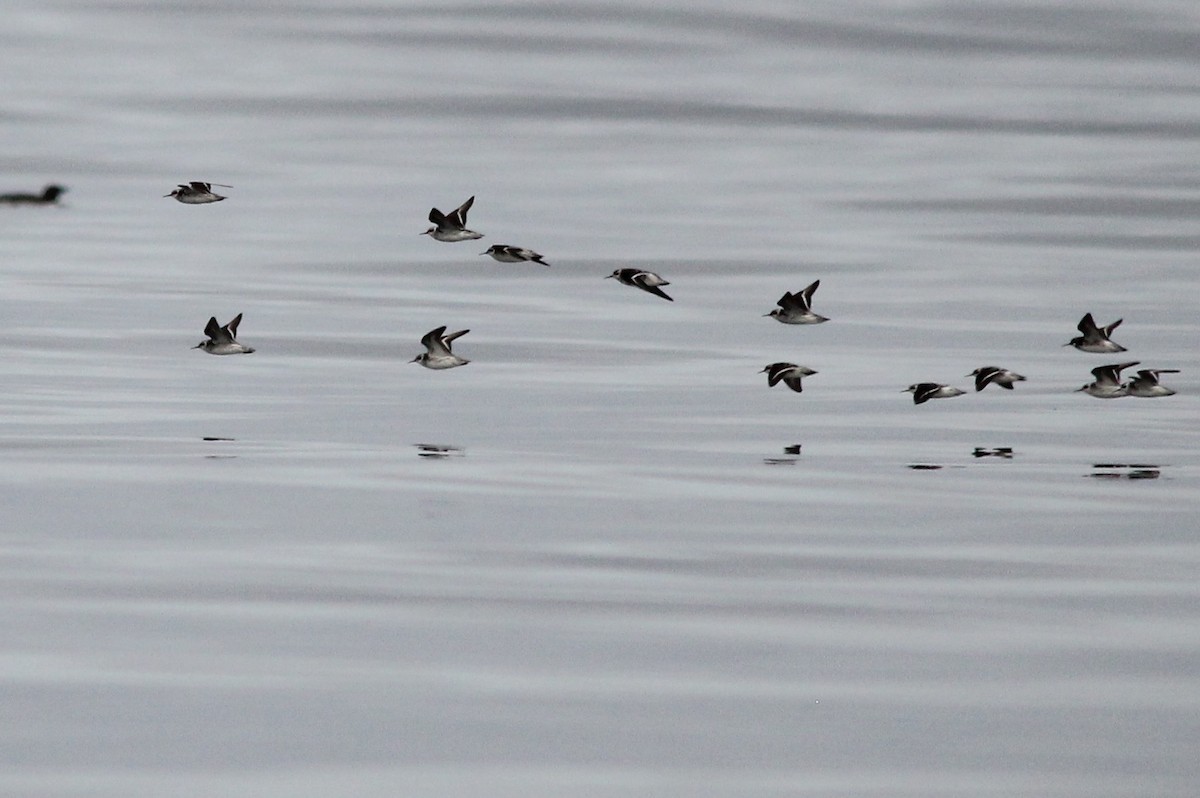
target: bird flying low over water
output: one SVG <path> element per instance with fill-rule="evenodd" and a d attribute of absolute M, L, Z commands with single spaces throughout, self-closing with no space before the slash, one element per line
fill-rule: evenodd
<path fill-rule="evenodd" d="M 981 391 L 989 384 L 996 384 L 1003 388 L 1011 390 L 1015 382 L 1027 380 L 1024 376 L 1003 368 L 995 366 L 986 366 L 977 369 L 967 376 L 975 377 L 975 385 L 976 391 Z"/>
<path fill-rule="evenodd" d="M 1136 377 L 1129 381 L 1126 387 L 1128 396 L 1147 398 L 1159 397 L 1173 395 L 1175 391 L 1160 384 L 1158 375 L 1165 373 L 1173 374 L 1179 373 L 1180 369 L 1159 369 L 1155 370 L 1139 370 Z"/>
<path fill-rule="evenodd" d="M 1125 369 L 1140 364 L 1136 361 L 1119 364 L 1114 364 L 1098 367 L 1091 370 L 1095 382 L 1087 384 L 1076 390 L 1076 392 L 1084 392 L 1094 397 L 1103 399 L 1120 398 L 1128 395 L 1128 386 L 1120 382 L 1120 372 Z"/>
<path fill-rule="evenodd" d="M 619 268 L 605 278 L 614 278 L 623 284 L 632 286 L 653 294 L 670 301 L 674 300 L 659 288 L 671 284 L 655 273 L 634 268 Z"/>
<path fill-rule="evenodd" d="M 1072 339 L 1063 346 L 1072 346 L 1081 351 L 1095 353 L 1114 353 L 1126 351 L 1126 348 L 1110 340 L 1111 333 L 1123 322 L 1122 318 L 1102 328 L 1097 326 L 1090 312 L 1083 316 L 1076 328 L 1083 334 Z"/>
<path fill-rule="evenodd" d="M 820 285 L 820 280 L 817 280 L 798 293 L 787 292 L 776 302 L 779 307 L 764 315 L 786 324 L 815 324 L 825 322 L 828 318 L 812 312 L 811 307 L 812 296 Z"/>
<path fill-rule="evenodd" d="M 788 388 L 799 393 L 803 391 L 801 381 L 803 377 L 819 373 L 804 366 L 786 362 L 777 362 L 768 365 L 760 373 L 768 373 L 768 386 L 773 387 L 782 381 Z"/>
<path fill-rule="evenodd" d="M 478 239 L 484 236 L 480 233 L 466 229 L 467 214 L 476 197 L 472 196 L 450 214 L 444 214 L 435 207 L 430 210 L 428 218 L 435 226 L 428 229 L 420 235 L 430 235 L 433 239 L 444 242 L 455 242 Z"/>
<path fill-rule="evenodd" d="M 453 355 L 451 345 L 454 340 L 466 334 L 470 330 L 462 330 L 449 334 L 445 334 L 446 326 L 441 326 L 427 333 L 421 340 L 427 351 L 414 358 L 411 362 L 416 362 L 427 368 L 437 370 L 447 369 L 467 364 L 469 360 Z"/>
<path fill-rule="evenodd" d="M 15 205 L 40 205 L 57 204 L 59 196 L 68 190 L 64 187 L 52 184 L 45 186 L 41 194 L 23 193 L 11 193 L 0 195 L 0 203 Z"/>
<path fill-rule="evenodd" d="M 226 188 L 232 188 L 232 186 L 196 181 L 192 181 L 187 184 L 179 184 L 177 188 L 163 198 L 174 198 L 182 204 L 205 204 L 223 201 L 226 197 L 213 192 L 211 188 L 215 185 Z"/>
<path fill-rule="evenodd" d="M 253 353 L 256 349 L 244 345 L 236 340 L 237 330 L 243 315 L 239 313 L 226 326 L 220 326 L 215 317 L 211 317 L 206 326 L 204 332 L 208 339 L 197 344 L 193 349 L 202 349 L 211 354 L 217 355 L 246 354 Z"/>
<path fill-rule="evenodd" d="M 542 255 L 530 249 L 500 244 L 495 244 L 480 255 L 489 255 L 498 262 L 510 263 L 527 262 L 533 262 L 550 267 L 549 263 L 545 262 Z"/>
<path fill-rule="evenodd" d="M 965 392 L 955 387 L 934 383 L 919 383 L 911 385 L 902 392 L 909 392 L 913 394 L 913 402 L 917 405 L 927 402 L 931 399 L 950 398 L 964 394 Z"/>

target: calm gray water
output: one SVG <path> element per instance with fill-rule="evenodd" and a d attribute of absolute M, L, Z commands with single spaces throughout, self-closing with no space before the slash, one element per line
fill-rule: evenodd
<path fill-rule="evenodd" d="M 0 1 L 0 192 L 67 184 L 64 208 L 0 208 L 0 783 L 0 795 L 140 797 L 517 796 L 1195 796 L 1200 725 L 1200 290 L 1200 14 L 1194 3 L 798 2 L 312 3 Z M 1166 369 L 1175 397 L 1102 401 L 1075 392 L 1096 365 L 1126 360 Z M 914 407 L 903 387 L 924 380 L 970 387 L 964 373 L 992 363 L 1022 372 L 1027 383 Z M 473 194 L 480 241 L 446 245 L 421 236 L 430 205 L 448 211 Z M 454 347 L 472 364 L 440 373 L 409 364 L 429 328 L 471 329 Z M 193 350 L 207 319 L 238 314 L 253 356 L 218 358 Z M 763 318 L 779 295 L 819 279 L 820 326 L 788 327 Z M 1089 310 L 1130 350 L 1113 358 L 1062 347 Z M 161 196 L 191 178 L 233 184 L 224 203 L 189 208 Z M 664 274 L 673 304 L 602 277 L 629 264 Z M 801 394 L 767 386 L 762 366 L 783 359 L 816 368 Z M 492 242 L 536 248 L 553 268 L 478 257 Z"/>

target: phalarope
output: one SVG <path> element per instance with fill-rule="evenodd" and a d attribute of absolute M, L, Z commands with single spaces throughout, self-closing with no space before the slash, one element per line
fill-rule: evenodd
<path fill-rule="evenodd" d="M 1160 384 L 1158 375 L 1165 373 L 1179 373 L 1180 369 L 1157 369 L 1155 370 L 1139 370 L 1136 377 L 1129 381 L 1126 387 L 1128 396 L 1148 398 L 1167 396 L 1175 394 L 1175 391 Z"/>
<path fill-rule="evenodd" d="M 659 288 L 671 284 L 655 273 L 634 268 L 619 268 L 605 278 L 614 278 L 623 284 L 630 285 L 668 300 L 674 300 Z"/>
<path fill-rule="evenodd" d="M 542 255 L 530 249 L 500 244 L 495 244 L 480 255 L 489 255 L 497 261 L 506 263 L 533 262 L 547 266 L 551 265 L 544 261 Z"/>
<path fill-rule="evenodd" d="M 193 349 L 203 349 L 207 352 L 215 355 L 248 354 L 254 352 L 254 348 L 243 345 L 236 340 L 237 329 L 243 316 L 239 313 L 226 325 L 220 326 L 215 317 L 211 317 L 203 331 L 209 338 L 197 344 Z"/>
<path fill-rule="evenodd" d="M 919 383 L 911 385 L 903 391 L 912 393 L 914 404 L 922 404 L 932 399 L 949 398 L 965 394 L 965 392 L 955 387 L 934 383 Z"/>
<path fill-rule="evenodd" d="M 767 365 L 760 373 L 768 373 L 768 387 L 773 387 L 782 381 L 787 387 L 796 392 L 802 392 L 801 379 L 805 377 L 819 373 L 804 366 L 786 362 L 777 362 Z"/>
<path fill-rule="evenodd" d="M 163 198 L 173 197 L 182 204 L 206 204 L 224 200 L 226 197 L 212 192 L 212 186 L 216 185 L 220 187 L 229 188 L 233 186 L 196 181 L 192 181 L 188 184 L 179 184 L 177 188 Z"/>
<path fill-rule="evenodd" d="M 978 368 L 966 376 L 975 378 L 975 385 L 976 391 L 981 391 L 989 384 L 996 384 L 1003 388 L 1011 390 L 1017 381 L 1026 381 L 1025 377 L 1010 370 L 995 366 L 986 366 Z"/>
<path fill-rule="evenodd" d="M 786 292 L 776 303 L 779 307 L 764 315 L 786 324 L 815 324 L 825 322 L 828 318 L 812 312 L 811 307 L 812 296 L 820 285 L 820 280 L 818 279 L 798 293 Z"/>
<path fill-rule="evenodd" d="M 1127 351 L 1125 348 L 1110 340 L 1111 333 L 1122 323 L 1122 318 L 1104 327 L 1097 326 L 1090 312 L 1082 318 L 1076 328 L 1083 334 L 1072 339 L 1063 346 L 1072 346 L 1081 351 L 1095 353 L 1114 353 Z"/>
<path fill-rule="evenodd" d="M 1095 381 L 1076 390 L 1076 392 L 1084 392 L 1094 397 L 1103 399 L 1120 398 L 1128 395 L 1128 385 L 1120 383 L 1120 371 L 1138 365 L 1137 361 L 1120 364 L 1114 364 L 1098 367 L 1091 370 Z"/>
<path fill-rule="evenodd" d="M 451 342 L 465 334 L 470 330 L 462 330 L 449 334 L 445 334 L 446 326 L 441 326 L 427 333 L 420 341 L 428 350 L 414 358 L 411 362 L 419 363 L 426 368 L 438 370 L 451 368 L 467 364 L 469 360 L 454 355 L 451 350 Z"/>
<path fill-rule="evenodd" d="M 431 209 L 428 218 L 435 226 L 428 229 L 421 235 L 430 235 L 433 239 L 444 242 L 455 242 L 478 239 L 484 236 L 480 233 L 465 228 L 467 213 L 473 204 L 476 197 L 472 196 L 450 214 L 444 214 L 435 207 Z"/>

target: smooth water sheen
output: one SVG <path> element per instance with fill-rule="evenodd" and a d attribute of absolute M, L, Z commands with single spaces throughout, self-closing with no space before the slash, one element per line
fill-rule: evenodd
<path fill-rule="evenodd" d="M 14 0 L 3 4 L 0 192 L 68 185 L 62 208 L 0 207 L 0 795 L 26 796 L 287 798 L 725 796 L 1193 796 L 1200 781 L 1200 349 L 1200 13 L 1194 3 L 849 2 L 311 3 Z M 1162 369 L 1175 397 L 1102 401 L 1074 392 L 1098 365 L 1127 360 Z M 905 386 L 927 380 L 971 388 L 966 374 L 985 364 L 1014 368 L 1029 381 L 914 407 Z M 421 236 L 431 205 L 449 211 L 475 194 L 469 222 L 485 239 L 448 245 Z M 470 328 L 453 346 L 471 364 L 439 373 L 410 364 L 424 332 Z M 763 317 L 782 293 L 818 280 L 813 309 L 831 322 L 794 328 Z M 192 352 L 210 315 L 223 324 L 240 312 L 248 357 Z M 1130 350 L 1114 358 L 1062 347 L 1088 311 Z M 189 207 L 161 196 L 188 179 L 232 184 L 223 203 Z M 624 265 L 662 273 L 673 304 L 603 277 Z M 763 366 L 782 359 L 815 368 L 802 394 L 767 386 Z M 554 265 L 501 264 L 478 254 L 494 243 L 534 248 Z"/>

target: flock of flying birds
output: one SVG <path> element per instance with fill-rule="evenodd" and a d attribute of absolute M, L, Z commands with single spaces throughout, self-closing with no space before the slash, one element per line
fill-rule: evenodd
<path fill-rule="evenodd" d="M 1139 370 L 1136 377 L 1125 383 L 1120 382 L 1120 374 L 1122 370 L 1139 365 L 1137 361 L 1101 366 L 1093 369 L 1094 382 L 1077 389 L 1097 398 L 1108 399 L 1129 396 L 1149 398 L 1172 395 L 1176 392 L 1159 383 L 1159 374 L 1179 373 L 1178 369 L 1153 369 Z M 1095 322 L 1091 314 L 1087 313 L 1080 321 L 1077 328 L 1081 334 L 1064 345 L 1070 345 L 1081 351 L 1105 354 L 1123 352 L 1128 350 L 1111 340 L 1111 333 L 1121 324 L 1122 318 L 1101 328 Z"/>
<path fill-rule="evenodd" d="M 1076 390 L 1100 399 L 1111 399 L 1129 396 L 1148 398 L 1171 396 L 1175 391 L 1159 383 L 1159 374 L 1179 373 L 1178 369 L 1149 369 L 1137 371 L 1137 376 L 1122 384 L 1120 377 L 1121 371 L 1139 365 L 1138 361 L 1098 366 L 1090 371 L 1095 380 Z M 1122 323 L 1122 318 L 1104 327 L 1097 326 L 1090 312 L 1084 315 L 1076 327 L 1081 334 L 1065 344 L 1084 352 L 1104 354 L 1123 352 L 1127 349 L 1111 340 L 1111 333 Z M 967 376 L 974 376 L 976 391 L 980 391 L 990 383 L 994 383 L 1011 391 L 1015 382 L 1024 381 L 1025 377 L 1010 370 L 994 366 L 985 366 L 977 369 Z M 920 383 L 909 386 L 906 392 L 912 392 L 915 405 L 937 398 L 949 398 L 966 393 L 955 387 L 934 383 Z"/>
<path fill-rule="evenodd" d="M 1127 382 L 1121 382 L 1121 371 L 1140 364 L 1136 361 L 1100 366 L 1091 370 L 1094 381 L 1076 390 L 1106 400 L 1128 396 L 1151 398 L 1172 395 L 1176 392 L 1160 383 L 1159 375 L 1177 373 L 1179 369 L 1143 369 Z M 452 353 L 452 342 L 470 331 L 462 330 L 447 334 L 445 325 L 425 333 L 420 342 L 427 350 L 410 361 L 437 371 L 464 365 L 471 361 Z M 428 217 L 433 226 L 422 233 L 437 241 L 450 243 L 481 239 L 483 235 L 467 228 L 467 215 L 474 202 L 474 195 L 448 214 L 432 207 Z M 817 324 L 830 320 L 812 311 L 812 297 L 821 283 L 818 279 L 798 293 L 786 292 L 777 302 L 778 307 L 765 315 L 785 324 Z M 1100 328 L 1089 311 L 1076 326 L 1081 334 L 1064 344 L 1088 353 L 1111 354 L 1128 351 L 1111 339 L 1112 332 L 1122 323 L 1121 319 Z M 203 332 L 208 337 L 194 347 L 215 355 L 248 354 L 256 350 L 237 341 L 237 330 L 242 318 L 240 313 L 224 326 L 211 316 Z M 671 284 L 654 272 L 633 268 L 619 268 L 607 277 L 670 301 L 674 301 L 661 287 Z M 781 382 L 794 391 L 802 392 L 802 379 L 818 372 L 801 365 L 785 361 L 768 364 L 760 373 L 766 373 L 769 388 Z M 210 204 L 227 198 L 212 191 L 213 187 L 228 188 L 233 186 L 191 180 L 164 196 L 186 204 Z M 975 391 L 981 391 L 991 383 L 1008 390 L 1027 378 L 1009 369 L 984 365 L 966 376 L 975 378 Z M 522 247 L 495 243 L 482 253 L 502 263 L 530 262 L 550 266 L 538 252 Z M 912 393 L 914 404 L 920 405 L 932 399 L 952 398 L 967 393 L 957 387 L 931 382 L 911 384 L 904 392 Z M 17 193 L 0 195 L 0 204 L 54 205 L 67 189 L 58 185 L 47 185 L 41 194 Z"/>
<path fill-rule="evenodd" d="M 1140 364 L 1135 361 L 1098 367 L 1092 370 L 1095 380 L 1076 390 L 1098 398 L 1108 399 L 1130 396 L 1151 398 L 1173 395 L 1175 391 L 1160 384 L 1159 374 L 1178 373 L 1178 369 L 1140 370 L 1137 377 L 1124 384 L 1120 380 L 1120 371 Z M 765 315 L 787 324 L 815 324 L 829 321 L 811 310 L 812 297 L 821 282 L 817 280 L 798 293 L 786 292 L 777 302 L 779 307 Z M 1121 323 L 1121 319 L 1102 328 L 1097 325 L 1089 311 L 1080 321 L 1077 328 L 1081 334 L 1064 345 L 1086 352 L 1106 354 L 1127 351 L 1111 339 L 1111 334 Z M 804 366 L 786 362 L 768 364 L 762 371 L 768 375 L 768 385 L 772 387 L 781 382 L 796 392 L 802 392 L 802 378 L 818 373 Z M 1016 382 L 1025 381 L 1026 377 L 1008 369 L 996 366 L 983 366 L 965 376 L 975 377 L 975 388 L 978 393 L 991 383 L 1012 391 Z M 950 398 L 967 393 L 957 387 L 933 382 L 911 384 L 904 392 L 913 393 L 913 403 L 919 405 L 933 399 Z"/>
<path fill-rule="evenodd" d="M 445 325 L 425 333 L 420 342 L 427 350 L 411 360 L 429 369 L 442 370 L 464 365 L 471 361 L 454 354 L 451 343 L 470 331 L 466 329 L 447 334 Z M 444 213 L 435 207 L 430 210 L 428 219 L 434 226 L 421 233 L 441 242 L 458 242 L 481 239 L 484 235 L 467 228 L 467 215 L 475 200 L 473 195 L 450 213 Z M 239 342 L 235 336 L 242 317 L 240 313 L 224 326 L 211 316 L 204 330 L 207 339 L 193 347 L 215 355 L 248 354 L 256 350 Z M 660 287 L 670 284 L 655 273 L 631 268 L 622 268 L 614 271 L 609 277 L 669 300 L 674 301 Z M 214 185 L 225 188 L 232 187 L 192 180 L 187 184 L 179 184 L 175 190 L 164 196 L 174 198 L 183 204 L 205 204 L 222 201 L 227 198 L 212 191 Z M 540 253 L 527 248 L 495 243 L 480 255 L 489 255 L 496 261 L 506 263 L 530 262 L 550 266 Z M 20 195 L 30 198 L 34 195 Z"/>

